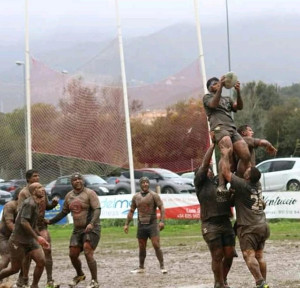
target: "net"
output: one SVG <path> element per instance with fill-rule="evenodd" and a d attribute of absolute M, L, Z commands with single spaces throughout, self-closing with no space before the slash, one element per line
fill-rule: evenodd
<path fill-rule="evenodd" d="M 39 170 L 43 178 L 52 179 L 61 175 L 66 175 L 78 170 L 87 173 L 93 173 L 104 176 L 111 174 L 120 168 L 128 168 L 128 157 L 122 87 L 117 83 L 110 82 L 102 83 L 89 81 L 82 75 L 70 75 L 55 71 L 36 59 L 32 59 L 31 67 L 32 123 L 32 137 L 33 167 Z M 161 167 L 177 172 L 191 171 L 200 164 L 208 144 L 207 123 L 199 91 L 203 89 L 200 85 L 199 63 L 196 61 L 178 73 L 167 78 L 160 82 L 149 85 L 129 87 L 128 92 L 129 98 L 132 140 L 134 163 L 135 168 L 148 167 Z M 12 145 L 2 139 L 3 145 L 1 145 L 2 155 L 11 155 L 8 159 L 1 159 L 2 175 L 12 178 L 24 176 L 25 159 L 18 168 L 14 165 L 10 166 L 6 162 L 15 163 L 13 150 L 23 154 L 14 156 L 24 160 L 25 153 L 24 108 L 14 110 L 5 120 L 11 129 L 15 130 L 15 139 L 13 147 L 5 148 Z"/>
<path fill-rule="evenodd" d="M 105 176 L 118 174 L 121 169 L 128 169 L 129 165 L 120 63 L 118 40 L 112 37 L 103 37 L 96 43 L 91 41 L 96 37 L 83 39 L 93 34 L 79 30 L 84 46 L 77 45 L 68 50 L 66 43 L 72 43 L 71 34 L 57 34 L 54 41 L 44 42 L 44 46 L 57 44 L 63 35 L 63 47 L 56 49 L 57 53 L 48 58 L 48 62 L 32 57 L 30 66 L 32 141 L 32 157 L 33 167 L 39 170 L 43 184 L 62 176 L 78 171 Z M 135 20 L 134 26 L 129 18 L 123 17 L 124 50 L 127 80 L 134 168 L 149 167 L 161 167 L 177 172 L 193 171 L 201 162 L 209 143 L 207 122 L 202 103 L 203 88 L 198 57 L 198 46 L 193 11 L 189 4 L 180 11 L 190 16 L 193 24 L 181 24 L 155 31 L 148 25 L 157 17 L 164 22 L 172 11 L 162 9 L 159 2 L 154 12 L 143 5 L 153 6 L 153 2 L 135 3 L 141 6 L 139 11 L 148 13 L 146 18 L 141 17 Z M 24 90 L 21 83 L 10 98 L 15 99 L 13 112 L 0 114 L 0 131 L 3 136 L 0 140 L 0 179 L 24 178 L 26 164 Z M 62 59 L 68 59 L 73 69 L 68 73 L 59 69 Z M 139 27 L 140 32 L 130 36 L 132 27 Z M 120 13 L 126 15 L 123 1 L 120 6 Z M 112 36 L 117 34 L 110 27 L 106 27 Z M 103 22 L 94 24 L 101 27 Z M 177 39 L 185 39 L 181 44 Z M 147 31 L 145 36 L 141 31 Z M 174 25 L 169 22 L 165 25 Z"/>

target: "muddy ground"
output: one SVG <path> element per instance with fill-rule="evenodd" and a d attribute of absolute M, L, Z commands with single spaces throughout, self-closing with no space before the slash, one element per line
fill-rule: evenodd
<path fill-rule="evenodd" d="M 155 256 L 153 248 L 149 245 L 146 261 L 146 273 L 138 275 L 131 275 L 130 270 L 137 267 L 138 263 L 138 258 L 137 249 L 125 250 L 102 249 L 100 244 L 96 251 L 96 258 L 98 262 L 98 271 L 100 287 L 107 288 L 119 287 L 126 288 L 140 287 L 147 288 L 154 288 L 158 287 L 171 288 L 195 287 L 204 288 L 213 288 L 213 278 L 210 265 L 210 255 L 204 242 L 200 241 L 190 246 L 184 244 L 174 247 L 170 247 L 164 248 L 164 243 L 162 243 L 166 267 L 169 273 L 165 275 L 160 274 L 158 263 Z M 266 242 L 265 254 L 268 266 L 268 282 L 271 288 L 300 288 L 300 241 L 269 241 Z M 76 275 L 68 257 L 68 246 L 60 245 L 56 247 L 53 242 L 54 274 L 55 280 L 61 284 L 61 288 L 68 287 L 67 283 Z M 229 284 L 235 288 L 250 288 L 255 286 L 254 281 L 244 262 L 238 244 L 237 249 L 239 256 L 235 259 L 230 273 L 228 279 Z M 88 279 L 77 287 L 86 287 L 91 279 L 85 262 L 84 255 L 80 256 Z M 46 281 L 44 272 L 40 283 L 40 287 L 44 287 Z M 17 277 L 14 276 L 9 279 L 12 281 Z"/>

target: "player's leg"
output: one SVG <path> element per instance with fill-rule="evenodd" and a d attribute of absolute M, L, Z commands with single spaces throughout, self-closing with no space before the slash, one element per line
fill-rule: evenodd
<path fill-rule="evenodd" d="M 245 170 L 251 166 L 251 158 L 248 146 L 244 140 L 242 139 L 239 140 L 233 143 L 233 151 L 235 152 L 239 159 L 237 167 L 237 174 L 239 177 L 243 177 Z"/>
<path fill-rule="evenodd" d="M 218 245 L 216 245 L 219 240 L 215 239 L 217 240 L 211 241 L 211 242 L 209 246 L 210 251 L 212 260 L 211 265 L 214 276 L 215 284 L 214 288 L 223 288 L 224 286 L 223 264 L 223 262 L 222 262 L 224 255 L 222 246 Z"/>
<path fill-rule="evenodd" d="M 261 272 L 259 263 L 256 258 L 255 255 L 256 254 L 254 250 L 251 249 L 242 251 L 243 257 L 249 270 L 253 276 L 255 280 L 256 284 L 262 283 L 264 280 L 264 278 Z"/>
<path fill-rule="evenodd" d="M 45 265 L 45 256 L 42 248 L 40 246 L 39 248 L 35 248 L 35 249 L 30 251 L 29 254 L 35 263 L 35 268 L 33 274 L 33 281 L 31 287 L 32 288 L 38 288 L 38 284 L 43 272 Z"/>
<path fill-rule="evenodd" d="M 39 231 L 41 237 L 42 236 L 50 245 L 51 246 L 47 249 L 44 248 L 45 260 L 45 266 L 47 277 L 47 283 L 46 287 L 49 288 L 54 288 L 58 286 L 54 281 L 53 278 L 53 262 L 52 253 L 51 238 L 48 230 L 46 229 L 44 229 Z"/>
<path fill-rule="evenodd" d="M 151 236 L 151 241 L 156 254 L 156 256 L 159 262 L 161 271 L 162 270 L 165 270 L 164 264 L 164 260 L 163 253 L 160 246 L 160 236 L 153 236 L 152 238 Z M 167 271 L 163 272 L 166 273 L 166 272 Z"/>
<path fill-rule="evenodd" d="M 91 232 L 87 233 L 84 234 L 83 241 L 83 250 L 91 275 L 91 281 L 89 285 L 86 287 L 91 288 L 95 288 L 99 287 L 97 275 L 97 263 L 94 257 L 94 252 L 97 247 L 98 244 L 100 239 L 100 227 L 95 227 Z"/>
<path fill-rule="evenodd" d="M 94 288 L 99 287 L 97 273 L 97 263 L 94 257 L 94 251 L 96 247 L 93 247 L 91 241 L 85 241 L 83 247 L 84 254 L 87 262 L 87 264 L 91 274 L 91 281 L 88 287 L 89 288 Z"/>
<path fill-rule="evenodd" d="M 231 148 L 231 152 L 233 149 L 233 147 L 230 136 L 229 135 L 225 135 L 227 136 L 222 137 L 218 143 L 218 146 L 220 150 L 221 156 L 221 157 L 218 164 L 219 171 L 222 171 L 222 167 L 224 164 L 224 159 L 225 153 L 229 153 L 227 151 L 228 148 Z M 225 179 L 222 174 L 223 173 L 219 173 L 219 184 L 218 191 L 225 191 L 227 190 L 225 186 L 226 186 Z M 230 156 L 229 154 L 229 157 L 231 160 L 232 156 L 232 151 Z"/>
<path fill-rule="evenodd" d="M 146 250 L 147 242 L 147 238 L 140 238 L 138 239 L 139 251 L 139 268 L 144 269 L 144 267 L 146 256 Z"/>
<path fill-rule="evenodd" d="M 81 247 L 77 246 L 70 246 L 69 251 L 69 257 L 74 268 L 77 276 L 83 276 L 84 274 L 82 268 L 82 264 L 80 258 L 79 258 L 81 250 Z"/>
<path fill-rule="evenodd" d="M 149 225 L 149 238 L 151 239 L 152 245 L 155 251 L 157 259 L 158 259 L 160 266 L 161 272 L 164 274 L 168 273 L 167 272 L 164 265 L 164 260 L 163 253 L 161 249 L 160 242 L 160 231 L 157 223 L 156 223 Z"/>
<path fill-rule="evenodd" d="M 10 265 L 2 270 L 0 272 L 0 280 L 1 280 L 9 276 L 18 272 L 21 268 L 22 259 L 24 258 L 25 254 L 25 252 L 22 246 L 17 243 L 13 243 L 12 241 L 9 241 L 9 248 L 11 259 Z"/>
<path fill-rule="evenodd" d="M 1 232 L 0 237 L 0 253 L 1 257 L 0 266 L 0 271 L 8 266 L 8 265 L 10 261 L 10 257 L 9 246 L 7 237 L 5 237 Z"/>
<path fill-rule="evenodd" d="M 260 269 L 262 276 L 264 279 L 265 280 L 266 280 L 267 270 L 267 266 L 264 256 L 263 250 L 257 250 L 259 251 L 255 251 L 255 257 L 257 260 L 259 264 Z"/>
<path fill-rule="evenodd" d="M 8 253 L 4 253 L 6 254 L 1 254 L 0 270 L 0 271 L 8 266 L 8 265 L 10 261 L 10 254 Z"/>

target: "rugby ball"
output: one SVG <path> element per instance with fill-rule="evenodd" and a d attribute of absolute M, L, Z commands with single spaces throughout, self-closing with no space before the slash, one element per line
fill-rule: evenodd
<path fill-rule="evenodd" d="M 234 87 L 238 79 L 236 74 L 235 73 L 231 71 L 232 72 L 229 72 L 224 75 L 225 77 L 225 85 L 224 83 L 225 88 L 230 89 Z"/>

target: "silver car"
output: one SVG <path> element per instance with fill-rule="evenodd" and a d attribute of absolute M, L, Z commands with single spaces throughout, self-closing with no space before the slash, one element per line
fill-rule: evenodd
<path fill-rule="evenodd" d="M 191 193 L 195 193 L 195 188 L 192 179 L 184 178 L 173 172 L 169 170 L 160 168 L 142 168 L 134 171 L 134 179 L 135 183 L 136 191 L 140 191 L 139 179 L 145 176 L 149 178 L 150 182 L 150 189 L 156 192 L 156 187 L 159 186 L 162 194 L 170 194 Z M 129 171 L 125 171 L 127 172 L 123 172 L 119 178 L 119 182 L 115 186 L 114 194 L 131 194 L 130 179 L 130 175 Z"/>

